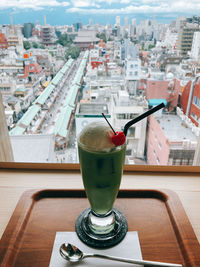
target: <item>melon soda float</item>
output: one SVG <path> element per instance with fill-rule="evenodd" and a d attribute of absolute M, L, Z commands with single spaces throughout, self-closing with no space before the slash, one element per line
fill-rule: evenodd
<path fill-rule="evenodd" d="M 78 137 L 78 151 L 81 171 L 83 182 L 87 197 L 89 201 L 91 209 L 83 212 L 79 217 L 76 224 L 76 232 L 81 240 L 91 246 L 96 247 L 109 247 L 121 241 L 125 235 L 128 229 L 125 217 L 117 210 L 112 208 L 118 193 L 121 181 L 126 151 L 126 135 L 129 127 L 140 120 L 148 116 L 163 107 L 165 107 L 163 103 L 149 110 L 138 117 L 130 121 L 125 125 L 124 130 L 115 132 L 103 113 L 102 114 L 106 121 L 101 121 L 88 124 L 81 132 Z"/>

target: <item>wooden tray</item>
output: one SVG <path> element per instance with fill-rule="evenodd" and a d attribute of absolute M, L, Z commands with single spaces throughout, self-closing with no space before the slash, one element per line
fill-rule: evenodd
<path fill-rule="evenodd" d="M 9 222 L 0 242 L 0 267 L 17 267 L 44 267 L 49 265 L 53 245 L 56 231 L 74 231 L 75 221 L 80 212 L 89 206 L 87 199 L 83 190 L 53 190 L 26 191 L 22 196 Z M 143 259 L 148 260 L 178 263 L 182 263 L 185 267 L 194 266 L 200 266 L 200 247 L 190 223 L 179 199 L 174 192 L 167 190 L 158 191 L 156 190 L 121 190 L 115 203 L 115 207 L 119 209 L 126 216 L 128 223 L 129 231 L 138 231 L 143 257 Z"/>

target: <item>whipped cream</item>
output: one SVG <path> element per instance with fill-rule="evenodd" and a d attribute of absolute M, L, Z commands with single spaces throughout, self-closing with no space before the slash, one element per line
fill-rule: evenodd
<path fill-rule="evenodd" d="M 102 122 L 96 122 L 90 123 L 87 125 L 85 127 L 81 132 L 78 138 L 79 144 L 83 146 L 85 149 L 93 151 L 106 152 L 110 151 L 110 150 L 116 146 L 111 142 L 111 137 L 113 134 L 112 130 L 106 122 L 100 121 Z"/>

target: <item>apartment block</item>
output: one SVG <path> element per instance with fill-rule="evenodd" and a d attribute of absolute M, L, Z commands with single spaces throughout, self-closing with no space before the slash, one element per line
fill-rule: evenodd
<path fill-rule="evenodd" d="M 190 23 L 182 22 L 179 29 L 179 32 L 177 45 L 177 49 L 181 51 L 181 54 L 185 57 L 187 56 L 189 51 L 191 51 L 193 39 L 194 32 L 196 32 L 200 31 L 200 29 L 199 25 Z"/>

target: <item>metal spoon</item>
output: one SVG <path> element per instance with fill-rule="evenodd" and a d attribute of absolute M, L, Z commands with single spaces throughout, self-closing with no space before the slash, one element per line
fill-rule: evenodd
<path fill-rule="evenodd" d="M 122 258 L 110 256 L 103 255 L 97 254 L 86 254 L 84 253 L 75 246 L 69 243 L 63 243 L 60 247 L 60 253 L 63 258 L 68 261 L 73 262 L 77 262 L 82 260 L 87 257 L 94 257 L 99 258 L 116 261 L 124 262 L 129 263 L 142 265 L 147 266 L 160 266 L 171 267 L 182 267 L 182 265 L 180 264 L 174 264 L 158 262 L 141 260 L 137 260 Z"/>

